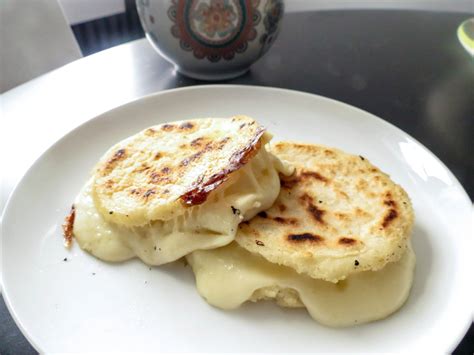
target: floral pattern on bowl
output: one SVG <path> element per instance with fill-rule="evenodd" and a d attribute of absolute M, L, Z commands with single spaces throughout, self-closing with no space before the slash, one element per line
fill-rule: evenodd
<path fill-rule="evenodd" d="M 277 35 L 283 12 L 283 0 L 137 0 L 137 6 L 141 21 L 148 38 L 155 48 L 181 72 L 191 77 L 210 80 L 218 80 L 237 76 L 244 72 L 269 49 Z"/>
<path fill-rule="evenodd" d="M 243 53 L 248 47 L 247 41 L 252 41 L 257 37 L 255 28 L 261 17 L 258 8 L 259 0 L 244 1 L 240 0 L 212 0 L 208 3 L 202 0 L 173 0 L 173 4 L 167 12 L 174 24 L 171 28 L 171 33 L 180 40 L 180 47 L 187 51 L 192 51 L 195 57 L 199 59 L 207 58 L 210 62 L 216 62 L 222 59 L 228 60 L 234 59 L 235 53 Z"/>

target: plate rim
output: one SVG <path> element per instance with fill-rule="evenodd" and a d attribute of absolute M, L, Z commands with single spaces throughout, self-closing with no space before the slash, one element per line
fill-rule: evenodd
<path fill-rule="evenodd" d="M 389 129 L 395 130 L 397 134 L 410 138 L 441 165 L 455 185 L 462 193 L 464 199 L 472 205 L 472 201 L 461 183 L 444 162 L 422 143 L 405 131 L 382 118 L 360 108 L 342 101 L 309 92 L 270 86 L 252 85 L 217 84 L 196 85 L 159 91 L 154 92 L 128 101 L 122 104 L 105 111 L 95 116 L 88 118 L 76 126 L 66 131 L 61 137 L 50 144 L 40 153 L 23 173 L 20 179 L 16 182 L 5 203 L 0 219 L 1 234 L 0 237 L 0 290 L 8 311 L 17 326 L 33 348 L 40 353 L 44 352 L 28 333 L 25 327 L 15 311 L 5 286 L 3 279 L 4 275 L 3 270 L 4 258 L 3 239 L 4 221 L 8 219 L 10 207 L 25 179 L 35 168 L 40 162 L 43 157 L 60 144 L 85 126 L 99 120 L 104 116 L 111 115 L 129 106 L 141 105 L 145 101 L 154 100 L 158 97 L 177 94 L 189 91 L 224 90 L 250 90 L 282 93 L 288 95 L 304 96 L 313 99 L 317 98 L 328 102 L 332 105 L 340 106 L 347 110 L 355 110 L 364 115 L 373 123 Z M 457 347 L 471 325 L 472 321 L 467 316 L 465 324 L 459 324 L 459 335 L 449 343 L 451 343 L 449 351 L 451 352 Z"/>

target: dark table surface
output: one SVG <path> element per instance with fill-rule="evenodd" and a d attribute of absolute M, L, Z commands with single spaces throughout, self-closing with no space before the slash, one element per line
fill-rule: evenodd
<path fill-rule="evenodd" d="M 450 168 L 464 187 L 472 200 L 474 195 L 474 168 L 473 149 L 474 125 L 474 61 L 459 43 L 456 34 L 457 26 L 473 14 L 442 13 L 411 11 L 329 11 L 286 14 L 280 36 L 268 54 L 252 67 L 251 71 L 241 77 L 225 83 L 282 87 L 309 92 L 333 98 L 355 106 L 379 116 L 404 130 L 424 144 Z M 143 77 L 140 82 L 141 88 L 134 94 L 141 95 L 158 90 L 207 83 L 172 74 L 170 65 L 156 55 L 145 40 L 127 44 L 135 59 L 134 74 Z M 8 312 L 2 299 L 0 303 L 0 355 L 36 353 L 17 328 Z M 472 327 L 454 352 L 460 354 L 474 354 L 474 332 Z M 94 57 L 105 54 L 100 53 L 81 60 L 88 60 L 87 65 L 94 65 Z M 80 66 L 72 66 L 61 75 L 71 75 L 70 71 Z M 115 55 L 120 55 L 120 51 L 114 51 Z"/>

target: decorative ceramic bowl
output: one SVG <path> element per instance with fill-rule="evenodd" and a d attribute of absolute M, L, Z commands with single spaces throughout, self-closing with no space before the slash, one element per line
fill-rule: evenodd
<path fill-rule="evenodd" d="M 277 36 L 284 9 L 283 0 L 136 0 L 138 12 L 147 37 L 154 47 L 162 56 L 175 65 L 177 71 L 194 78 L 208 80 L 221 80 L 236 77 L 246 72 L 252 64 L 258 59 L 270 48 Z"/>

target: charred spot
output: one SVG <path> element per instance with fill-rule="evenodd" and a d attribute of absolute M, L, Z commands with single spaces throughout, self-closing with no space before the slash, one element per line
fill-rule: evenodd
<path fill-rule="evenodd" d="M 165 124 L 161 126 L 161 129 L 165 131 L 170 131 L 174 129 L 176 127 L 173 125 L 169 124 Z"/>
<path fill-rule="evenodd" d="M 324 241 L 324 238 L 318 235 L 313 234 L 309 233 L 304 233 L 300 234 L 289 234 L 287 237 L 288 240 L 294 242 L 303 242 L 307 241 L 314 242 L 320 242 Z"/>
<path fill-rule="evenodd" d="M 188 130 L 194 128 L 194 125 L 190 122 L 186 122 L 182 123 L 179 127 L 181 129 Z"/>
<path fill-rule="evenodd" d="M 309 204 L 307 207 L 308 212 L 310 212 L 316 221 L 321 222 L 319 223 L 324 223 L 323 218 L 322 218 L 325 212 L 325 211 L 320 209 L 314 205 L 313 204 Z"/>
<path fill-rule="evenodd" d="M 384 203 L 386 206 L 392 207 L 396 207 L 396 202 L 393 200 L 385 200 Z"/>
<path fill-rule="evenodd" d="M 193 147 L 197 147 L 201 146 L 201 144 L 204 139 L 203 137 L 199 137 L 197 138 L 192 141 L 191 141 L 190 145 Z"/>
<path fill-rule="evenodd" d="M 298 182 L 300 180 L 296 179 L 286 180 L 280 179 L 280 182 L 281 188 L 290 189 L 294 187 Z"/>
<path fill-rule="evenodd" d="M 363 156 L 359 155 L 359 157 L 363 162 L 365 159 Z"/>
<path fill-rule="evenodd" d="M 320 223 L 324 223 L 323 219 L 323 215 L 326 214 L 324 210 L 318 208 L 313 202 L 313 198 L 307 194 L 303 194 L 300 198 L 302 202 L 306 203 L 306 208 L 307 210 L 316 221 Z"/>
<path fill-rule="evenodd" d="M 352 245 L 356 243 L 358 241 L 352 238 L 346 237 L 341 237 L 338 242 L 339 244 L 344 245 Z"/>
<path fill-rule="evenodd" d="M 281 224 L 295 225 L 298 224 L 298 220 L 294 218 L 275 217 L 274 217 L 273 220 L 278 223 Z"/>
<path fill-rule="evenodd" d="M 126 156 L 126 150 L 124 149 L 118 149 L 114 154 L 109 160 L 105 168 L 105 175 L 107 174 L 107 170 L 112 169 L 114 164 L 118 161 L 124 159 Z"/>
<path fill-rule="evenodd" d="M 378 171 L 376 168 L 371 168 L 370 171 L 374 173 Z"/>
<path fill-rule="evenodd" d="M 109 179 L 110 180 L 107 180 L 105 184 L 106 188 L 112 188 L 115 183 L 113 180 Z"/>
<path fill-rule="evenodd" d="M 73 235 L 73 230 L 75 218 L 75 207 L 76 206 L 72 205 L 69 213 L 65 218 L 64 222 L 62 226 L 63 230 L 64 242 L 66 247 L 70 247 L 72 243 Z"/>
<path fill-rule="evenodd" d="M 120 150 L 116 151 L 112 159 L 118 160 L 123 158 L 124 156 L 125 158 L 126 150 L 124 149 L 118 149 Z"/>
<path fill-rule="evenodd" d="M 114 212 L 113 211 L 109 211 L 109 215 L 112 215 Z"/>
<path fill-rule="evenodd" d="M 323 182 L 327 182 L 328 180 L 327 178 L 317 172 L 309 171 L 304 171 L 302 172 L 294 175 L 290 177 L 285 177 L 284 175 L 280 174 L 280 184 L 282 188 L 290 189 L 294 187 L 294 186 L 302 181 L 313 179 Z"/>
<path fill-rule="evenodd" d="M 222 139 L 217 145 L 217 149 L 221 150 L 230 139 L 230 137 L 226 137 Z"/>
<path fill-rule="evenodd" d="M 255 240 L 256 245 L 261 246 L 265 246 L 265 245 L 262 241 L 258 240 Z"/>
<path fill-rule="evenodd" d="M 397 205 L 395 201 L 393 200 L 392 195 L 390 191 L 389 191 L 385 193 L 385 200 L 383 201 L 384 205 L 395 208 Z"/>
<path fill-rule="evenodd" d="M 170 183 L 171 181 L 170 177 L 164 176 L 163 177 L 163 173 L 160 173 L 156 171 L 152 171 L 150 175 L 150 178 L 149 183 L 155 184 L 164 183 Z"/>
<path fill-rule="evenodd" d="M 358 260 L 355 260 L 354 263 L 355 266 L 359 266 L 359 264 L 360 264 Z"/>
<path fill-rule="evenodd" d="M 154 189 L 149 189 L 144 193 L 143 197 L 147 199 L 150 196 L 157 193 L 155 191 Z"/>
<path fill-rule="evenodd" d="M 192 206 L 201 204 L 205 202 L 209 193 L 217 188 L 221 184 L 227 180 L 230 174 L 245 165 L 257 152 L 261 146 L 261 137 L 266 130 L 261 126 L 256 132 L 252 140 L 242 149 L 236 152 L 230 157 L 228 167 L 206 179 L 206 181 L 201 177 L 194 183 L 194 187 L 190 190 L 183 194 L 180 198 L 185 205 Z M 204 151 L 211 148 L 212 146 L 205 145 Z M 202 153 L 202 151 L 195 154 Z"/>
<path fill-rule="evenodd" d="M 297 184 L 300 182 L 300 178 L 298 175 L 294 174 L 292 176 L 288 177 L 280 173 L 279 175 L 281 188 L 290 189 L 291 189 Z"/>
<path fill-rule="evenodd" d="M 155 171 L 150 174 L 150 183 L 157 183 L 162 180 L 160 179 L 162 178 L 159 173 L 158 173 Z"/>
<path fill-rule="evenodd" d="M 268 218 L 268 216 L 266 212 L 264 211 L 262 211 L 257 214 L 257 215 L 262 218 Z"/>
<path fill-rule="evenodd" d="M 214 148 L 213 143 L 214 142 L 208 142 L 201 151 L 202 152 L 206 152 L 212 150 Z"/>
<path fill-rule="evenodd" d="M 130 193 L 130 194 L 135 195 L 140 195 L 142 193 L 141 190 L 142 189 L 135 189 L 135 188 L 131 190 Z"/>
<path fill-rule="evenodd" d="M 248 124 L 244 123 L 240 125 L 239 128 L 240 129 L 242 129 Z"/>
<path fill-rule="evenodd" d="M 398 214 L 396 210 L 394 209 L 390 209 L 387 214 L 386 214 L 382 223 L 382 226 L 385 228 L 396 218 L 398 217 Z"/>
<path fill-rule="evenodd" d="M 323 176 L 317 172 L 309 171 L 304 171 L 301 173 L 301 177 L 304 178 L 312 178 L 323 182 L 327 182 L 328 181 L 327 178 Z"/>
<path fill-rule="evenodd" d="M 284 212 L 287 208 L 284 204 L 280 204 L 279 203 L 278 208 L 280 212 Z"/>
<path fill-rule="evenodd" d="M 153 136 L 156 132 L 153 128 L 148 128 L 147 130 L 146 128 L 145 134 L 149 136 Z"/>
<path fill-rule="evenodd" d="M 163 155 L 159 152 L 158 152 L 154 155 L 154 159 L 157 160 L 161 158 L 162 158 Z"/>
<path fill-rule="evenodd" d="M 184 159 L 180 162 L 180 166 L 186 166 L 190 163 L 194 161 L 199 159 L 203 154 L 206 150 L 206 149 L 203 150 L 198 152 L 194 154 L 189 157 Z"/>

